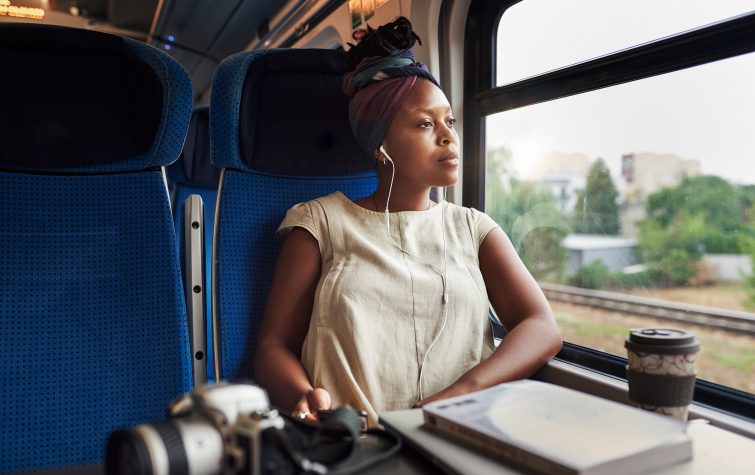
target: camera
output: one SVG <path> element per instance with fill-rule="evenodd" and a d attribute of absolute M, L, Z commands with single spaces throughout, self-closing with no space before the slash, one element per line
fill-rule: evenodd
<path fill-rule="evenodd" d="M 268 397 L 264 390 L 251 384 L 232 384 L 221 382 L 217 384 L 199 386 L 192 392 L 176 399 L 169 407 L 169 420 L 113 432 L 107 442 L 105 465 L 106 473 L 112 475 L 150 474 L 159 475 L 185 474 L 200 475 L 245 473 L 255 475 L 285 471 L 282 465 L 291 464 L 276 454 L 286 423 L 277 410 L 270 408 Z M 319 465 L 305 460 L 309 464 L 308 471 L 318 471 Z"/>

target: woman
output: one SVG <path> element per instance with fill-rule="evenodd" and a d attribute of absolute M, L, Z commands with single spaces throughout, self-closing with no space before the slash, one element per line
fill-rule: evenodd
<path fill-rule="evenodd" d="M 401 19 L 372 31 L 347 53 L 354 70 L 345 78 L 345 90 L 351 96 L 350 120 L 357 141 L 376 159 L 379 182 L 374 194 L 353 202 L 337 193 L 292 207 L 278 230 L 284 241 L 270 292 L 255 359 L 255 372 L 259 382 L 267 389 L 273 403 L 308 420 L 317 421 L 317 411 L 344 404 L 368 411 L 370 426 L 376 426 L 378 412 L 421 405 L 530 375 L 556 354 L 562 343 L 548 303 L 501 228 L 481 211 L 430 200 L 430 188 L 452 186 L 457 182 L 460 146 L 450 105 L 435 79 L 423 64 L 415 63 L 411 48 L 418 39 L 407 19 Z M 490 303 L 509 332 L 495 352 L 487 310 Z"/>

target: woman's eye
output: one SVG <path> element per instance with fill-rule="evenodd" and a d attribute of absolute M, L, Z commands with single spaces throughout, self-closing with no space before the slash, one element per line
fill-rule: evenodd
<path fill-rule="evenodd" d="M 449 127 L 453 127 L 456 124 L 457 120 L 458 119 L 453 118 L 449 118 L 447 121 Z"/>
<path fill-rule="evenodd" d="M 421 129 L 422 128 L 428 128 L 432 127 L 433 123 L 429 121 L 425 121 L 420 124 Z"/>

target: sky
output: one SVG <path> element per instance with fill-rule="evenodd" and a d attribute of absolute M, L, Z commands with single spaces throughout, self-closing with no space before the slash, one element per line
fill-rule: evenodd
<path fill-rule="evenodd" d="M 489 149 L 505 146 L 512 150 L 514 165 L 521 177 L 527 178 L 550 152 L 586 154 L 590 159 L 603 158 L 617 177 L 619 173 L 621 154 L 635 152 L 673 153 L 686 160 L 699 160 L 702 174 L 716 174 L 736 183 L 755 183 L 755 53 L 720 61 L 660 76 L 501 113 L 488 118 L 487 140 Z M 498 41 L 498 85 L 507 83 L 754 10 L 755 0 L 572 0 L 526 0 L 508 10 L 502 18 Z"/>

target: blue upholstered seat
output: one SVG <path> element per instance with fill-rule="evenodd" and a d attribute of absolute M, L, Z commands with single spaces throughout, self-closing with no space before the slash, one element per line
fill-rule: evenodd
<path fill-rule="evenodd" d="M 0 76 L 0 91 L 16 93 L 3 95 L 0 123 L 0 339 L 0 473 L 97 463 L 103 459 L 105 442 L 112 429 L 164 418 L 167 403 L 192 386 L 186 317 L 172 218 L 162 168 L 178 158 L 190 119 L 192 94 L 189 76 L 179 64 L 159 50 L 136 41 L 92 31 L 36 25 L 0 24 L 0 48 L 3 52 L 3 72 Z"/>
<path fill-rule="evenodd" d="M 214 167 L 210 160 L 209 109 L 206 105 L 193 110 L 186 141 L 179 159 L 166 169 L 169 187 L 171 191 L 171 200 L 180 254 L 183 241 L 183 204 L 190 195 L 200 195 L 204 204 L 205 280 L 205 315 L 211 315 L 211 275 L 212 245 L 215 210 L 220 173 L 220 169 Z M 212 341 L 208 337 L 207 346 L 207 375 L 210 381 L 213 377 L 212 370 L 213 366 Z M 207 318 L 206 335 L 212 336 L 211 318 Z M 180 261 L 182 266 L 182 273 L 186 273 L 183 256 Z"/>
<path fill-rule="evenodd" d="M 377 183 L 374 162 L 354 140 L 348 122 L 348 102 L 341 89 L 341 79 L 347 68 L 344 52 L 328 50 L 270 50 L 233 55 L 219 65 L 213 80 L 210 114 L 210 125 L 213 163 L 222 169 L 214 243 L 213 302 L 219 373 L 225 379 L 253 377 L 253 354 L 280 244 L 275 237 L 275 231 L 290 206 L 339 190 L 353 199 L 371 194 Z"/>

